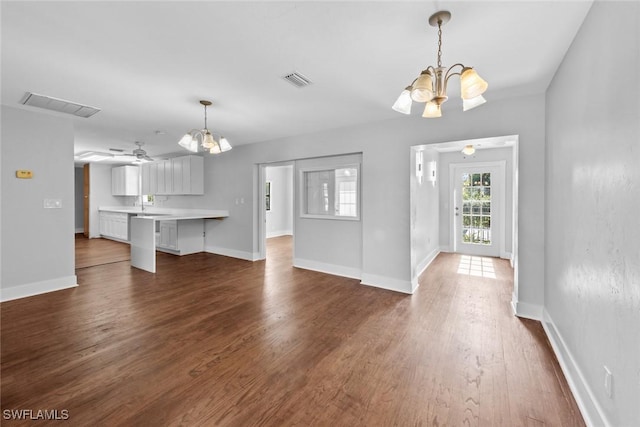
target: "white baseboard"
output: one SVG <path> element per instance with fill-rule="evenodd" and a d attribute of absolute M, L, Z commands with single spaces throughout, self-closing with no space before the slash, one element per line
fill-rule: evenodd
<path fill-rule="evenodd" d="M 518 317 L 530 319 L 540 321 L 542 321 L 543 307 L 540 305 L 525 303 L 512 300 L 511 304 L 514 314 Z"/>
<path fill-rule="evenodd" d="M 339 276 L 351 278 L 360 279 L 362 274 L 360 269 L 356 268 L 320 262 L 312 260 L 298 258 L 294 258 L 293 262 L 293 266 L 299 268 L 316 271 Z"/>
<path fill-rule="evenodd" d="M 241 259 L 251 261 L 255 261 L 259 260 L 259 252 L 249 252 L 232 249 L 214 246 L 205 246 L 204 251 L 210 253 Z"/>
<path fill-rule="evenodd" d="M 451 246 L 440 246 L 439 251 L 440 252 L 447 253 L 451 253 L 452 251 L 450 247 Z"/>
<path fill-rule="evenodd" d="M 603 411 L 575 360 L 548 312 L 544 308 L 542 323 L 544 329 L 549 340 L 574 397 L 587 426 L 611 426 Z"/>
<path fill-rule="evenodd" d="M 0 301 L 3 302 L 51 292 L 70 288 L 77 287 L 77 279 L 76 275 L 72 275 L 49 280 L 8 287 L 0 289 Z"/>
<path fill-rule="evenodd" d="M 84 233 L 84 228 L 76 228 L 75 231 L 76 234 L 80 233 Z"/>
<path fill-rule="evenodd" d="M 440 248 L 435 248 L 432 252 L 428 254 L 422 262 L 417 265 L 416 269 L 416 273 L 411 282 L 412 284 L 412 294 L 419 285 L 419 278 L 438 255 L 440 252 Z"/>
<path fill-rule="evenodd" d="M 500 256 L 501 259 L 512 260 L 512 253 L 508 252 L 502 252 L 501 251 Z"/>
<path fill-rule="evenodd" d="M 292 230 L 280 230 L 276 231 L 268 231 L 266 234 L 266 238 L 278 237 L 281 236 L 287 235 L 291 235 L 293 234 Z"/>
<path fill-rule="evenodd" d="M 394 291 L 407 294 L 412 294 L 413 292 L 412 285 L 411 281 L 402 280 L 388 277 L 370 274 L 362 273 L 361 284 L 365 285 Z"/>

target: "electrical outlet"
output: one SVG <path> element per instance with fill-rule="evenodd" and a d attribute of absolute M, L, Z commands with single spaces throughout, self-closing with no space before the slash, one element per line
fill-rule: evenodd
<path fill-rule="evenodd" d="M 54 208 L 52 209 L 57 209 L 62 208 L 62 200 L 60 199 L 44 199 L 44 208 L 49 209 Z"/>
<path fill-rule="evenodd" d="M 612 398 L 613 392 L 613 376 L 607 366 L 604 366 L 605 375 L 604 380 L 604 384 L 606 395 L 610 398 Z"/>

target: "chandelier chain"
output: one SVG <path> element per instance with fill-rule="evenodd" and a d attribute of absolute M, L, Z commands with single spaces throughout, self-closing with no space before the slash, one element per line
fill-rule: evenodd
<path fill-rule="evenodd" d="M 437 64 L 439 69 L 442 65 L 441 64 L 441 59 L 442 53 L 441 49 L 442 45 L 442 29 L 441 31 L 442 20 L 438 18 L 438 45 Z"/>
<path fill-rule="evenodd" d="M 204 105 L 204 119 L 205 129 L 209 129 L 207 127 L 207 107 L 208 106 Z"/>

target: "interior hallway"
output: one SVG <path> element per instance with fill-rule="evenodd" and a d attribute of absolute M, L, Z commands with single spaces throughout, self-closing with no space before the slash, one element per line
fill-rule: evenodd
<path fill-rule="evenodd" d="M 67 409 L 74 425 L 330 425 L 420 425 L 439 426 L 534 425 L 577 426 L 585 425 L 539 323 L 514 317 L 510 309 L 513 273 L 506 261 L 491 258 L 479 275 L 456 254 L 440 254 L 421 278 L 421 285 L 412 296 L 360 285 L 358 281 L 291 267 L 291 237 L 268 239 L 269 261 L 251 262 L 204 253 L 180 257 L 159 253 L 157 275 L 131 268 L 127 260 L 76 270 L 80 287 L 2 303 L 1 409 Z M 99 255 L 109 242 L 92 239 L 80 251 L 89 259 L 95 242 Z M 22 423 L 4 420 L 3 425 L 18 425 Z"/>

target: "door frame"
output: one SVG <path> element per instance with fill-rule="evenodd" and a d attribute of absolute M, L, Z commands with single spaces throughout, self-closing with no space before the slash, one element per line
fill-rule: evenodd
<path fill-rule="evenodd" d="M 293 166 L 292 199 L 293 197 L 292 228 L 292 232 L 295 240 L 295 212 L 296 200 L 295 171 L 295 163 L 294 159 L 289 161 L 286 161 L 258 164 L 258 200 L 257 204 L 258 208 L 258 255 L 257 260 L 262 260 L 266 259 L 266 236 L 267 232 L 266 227 L 266 207 L 264 202 L 266 196 L 265 192 L 266 180 L 266 169 L 270 167 L 289 166 Z M 292 249 L 293 251 L 293 258 L 295 258 L 295 244 Z"/>
<path fill-rule="evenodd" d="M 499 257 L 505 259 L 510 259 L 511 257 L 506 251 L 506 193 L 506 160 L 500 160 L 498 161 L 472 162 L 458 163 L 451 163 L 449 166 L 449 181 L 450 217 L 449 221 L 450 231 L 450 246 L 453 252 L 458 253 L 459 249 L 457 235 L 458 235 L 457 222 L 455 217 L 456 193 L 456 189 L 457 176 L 456 171 L 460 168 L 474 168 L 499 167 L 499 176 L 501 184 L 498 193 L 501 201 L 498 211 L 499 232 L 498 247 Z"/>
<path fill-rule="evenodd" d="M 90 230 L 89 226 L 90 216 L 90 164 L 88 163 L 83 166 L 83 235 L 87 238 L 89 238 Z"/>

